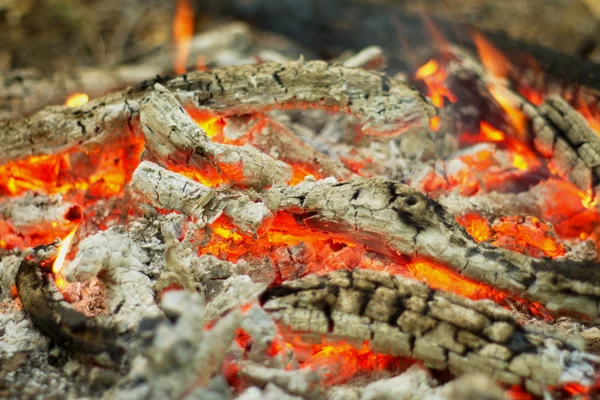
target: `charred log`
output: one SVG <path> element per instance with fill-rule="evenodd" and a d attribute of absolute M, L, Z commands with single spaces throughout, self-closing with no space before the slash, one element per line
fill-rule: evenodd
<path fill-rule="evenodd" d="M 333 335 L 360 341 L 368 340 L 370 348 L 376 351 L 421 360 L 430 368 L 449 371 L 457 376 L 470 372 L 484 373 L 508 385 L 524 385 L 528 391 L 540 395 L 548 387 L 571 381 L 592 383 L 595 371 L 600 362 L 600 358 L 583 352 L 577 341 L 555 335 L 550 332 L 519 326 L 512 313 L 490 301 L 471 301 L 449 293 L 433 290 L 423 283 L 377 271 L 355 270 L 354 272 L 338 271 L 323 277 L 310 276 L 283 284 L 267 291 L 263 296 L 264 308 L 270 312 L 272 317 L 298 332 Z"/>
<path fill-rule="evenodd" d="M 106 135 L 116 134 L 135 127 L 142 101 L 153 92 L 155 83 L 161 83 L 172 92 L 183 106 L 216 111 L 223 116 L 262 112 L 271 109 L 302 107 L 308 106 L 329 108 L 352 115 L 365 134 L 377 137 L 388 137 L 397 135 L 405 131 L 426 127 L 435 110 L 420 94 L 405 83 L 376 73 L 328 64 L 320 61 L 306 62 L 299 61 L 287 64 L 276 64 L 248 65 L 204 72 L 195 72 L 172 79 L 161 78 L 124 91 L 99 98 L 77 108 L 49 107 L 28 118 L 0 123 L 0 140 L 4 145 L 5 152 L 0 158 L 0 163 L 4 163 L 31 155 L 52 153 L 86 143 L 103 141 Z"/>

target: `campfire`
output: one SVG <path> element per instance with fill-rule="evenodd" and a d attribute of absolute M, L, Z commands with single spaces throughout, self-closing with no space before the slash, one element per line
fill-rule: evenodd
<path fill-rule="evenodd" d="M 176 48 L 168 54 L 178 75 L 137 82 L 134 75 L 96 91 L 71 93 L 60 106 L 25 100 L 8 112 L 0 127 L 0 338 L 0 393 L 8 397 L 205 398 L 275 399 L 320 398 L 419 398 L 470 399 L 597 398 L 600 394 L 600 136 L 600 110 L 597 93 L 582 87 L 558 93 L 545 85 L 541 71 L 532 81 L 480 34 L 474 34 L 477 53 L 443 42 L 413 69 L 393 77 L 380 71 L 388 54 L 375 46 L 328 61 L 291 58 L 261 43 L 245 24 L 235 22 L 194 37 L 187 2 L 181 2 Z M 232 44 L 242 35 L 247 42 L 240 48 Z"/>

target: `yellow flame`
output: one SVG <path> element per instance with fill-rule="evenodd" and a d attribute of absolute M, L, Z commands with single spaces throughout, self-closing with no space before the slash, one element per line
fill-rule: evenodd
<path fill-rule="evenodd" d="M 52 268 L 55 278 L 55 283 L 60 290 L 66 286 L 66 282 L 62 277 L 60 273 L 62 269 L 67 255 L 70 249 L 72 241 L 76 232 L 78 228 L 79 224 L 73 228 L 73 229 L 62 241 L 59 250 L 58 254 L 53 264 Z"/>
<path fill-rule="evenodd" d="M 89 99 L 88 95 L 84 93 L 75 93 L 70 96 L 69 96 L 65 102 L 66 107 L 77 107 L 83 105 L 87 103 Z"/>
<path fill-rule="evenodd" d="M 416 71 L 415 76 L 417 79 L 422 80 L 434 74 L 439 70 L 439 66 L 438 62 L 432 59 L 422 66 Z"/>

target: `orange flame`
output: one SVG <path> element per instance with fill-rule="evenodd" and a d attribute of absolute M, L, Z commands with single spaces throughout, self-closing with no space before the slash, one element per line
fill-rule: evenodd
<path fill-rule="evenodd" d="M 77 230 L 80 224 L 77 224 L 73 229 L 62 241 L 61 245 L 60 245 L 58 254 L 52 266 L 52 271 L 55 277 L 55 283 L 59 289 L 63 289 L 68 285 L 62 276 L 61 271 L 64 265 L 65 260 L 68 253 L 70 249 L 72 241 Z"/>
<path fill-rule="evenodd" d="M 175 73 L 182 74 L 187 71 L 187 62 L 190 50 L 191 40 L 194 30 L 194 13 L 190 0 L 178 0 L 175 15 L 173 27 L 173 33 L 176 46 L 176 53 L 174 69 Z"/>
<path fill-rule="evenodd" d="M 65 102 L 66 107 L 77 107 L 83 105 L 87 103 L 89 99 L 88 95 L 84 93 L 75 93 L 71 95 L 70 95 Z"/>
<path fill-rule="evenodd" d="M 499 78 L 503 78 L 507 77 L 510 69 L 510 63 L 506 57 L 496 48 L 479 32 L 473 32 L 473 38 L 481 61 L 486 71 L 492 76 Z"/>

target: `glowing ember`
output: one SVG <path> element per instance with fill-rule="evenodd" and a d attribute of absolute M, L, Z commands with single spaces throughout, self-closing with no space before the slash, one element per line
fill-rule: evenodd
<path fill-rule="evenodd" d="M 478 242 L 486 241 L 491 243 L 496 246 L 538 257 L 544 256 L 555 257 L 563 256 L 566 251 L 564 245 L 555 236 L 553 231 L 549 225 L 535 217 L 513 216 L 506 216 L 498 218 L 490 225 L 486 219 L 479 215 L 471 213 L 456 219 L 463 225 L 469 234 Z"/>
<path fill-rule="evenodd" d="M 59 289 L 64 289 L 67 285 L 66 281 L 62 278 L 61 273 L 67 255 L 70 249 L 72 241 L 79 225 L 76 225 L 73 229 L 62 241 L 56 258 L 52 266 L 52 271 L 54 275 L 56 284 Z"/>
<path fill-rule="evenodd" d="M 392 368 L 399 358 L 384 354 L 374 353 L 368 346 L 368 342 L 365 341 L 362 346 L 358 349 L 350 344 L 344 342 L 340 342 L 332 344 L 321 344 L 311 346 L 312 354 L 306 361 L 301 364 L 301 368 L 306 369 L 310 369 L 319 373 L 322 384 L 327 386 L 343 384 L 359 374 L 370 373 L 380 370 L 386 370 Z"/>
<path fill-rule="evenodd" d="M 65 102 L 66 107 L 77 107 L 83 105 L 87 103 L 89 99 L 88 95 L 84 93 L 76 93 L 70 96 L 69 96 Z"/>
<path fill-rule="evenodd" d="M 0 184 L 0 195 L 18 196 L 27 191 L 36 191 L 48 194 L 64 194 L 70 191 L 84 192 L 88 190 L 93 197 L 110 197 L 123 192 L 124 186 L 128 181 L 139 160 L 144 144 L 140 138 L 133 137 L 116 141 L 112 144 L 101 148 L 95 148 L 80 152 L 75 152 L 52 155 L 31 156 L 22 160 L 12 161 L 4 165 L 0 165 L 0 176 L 6 177 Z"/>
<path fill-rule="evenodd" d="M 191 40 L 194 30 L 194 13 L 190 0 L 178 0 L 175 15 L 173 27 L 173 34 L 177 49 L 174 68 L 175 73 L 182 74 L 186 72 L 187 68 L 187 61 L 191 44 Z"/>

